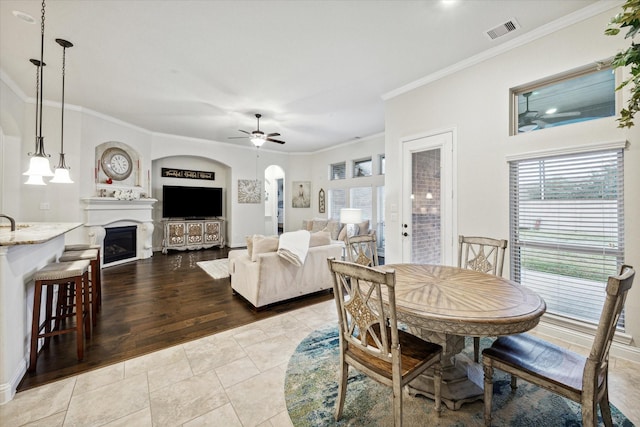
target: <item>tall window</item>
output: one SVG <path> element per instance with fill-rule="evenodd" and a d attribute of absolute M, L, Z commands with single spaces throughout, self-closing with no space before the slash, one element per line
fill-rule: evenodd
<path fill-rule="evenodd" d="M 328 192 L 328 218 L 333 219 L 339 220 L 340 216 L 340 209 L 347 207 L 346 194 L 346 190 L 342 189 L 330 189 Z"/>
<path fill-rule="evenodd" d="M 534 290 L 542 296 L 547 304 L 547 312 L 597 325 L 605 297 L 605 290 L 608 276 L 617 274 L 624 259 L 623 149 L 601 151 L 513 161 L 510 162 L 511 278 Z M 624 315 L 621 315 L 618 326 L 624 328 Z"/>
<path fill-rule="evenodd" d="M 355 187 L 350 189 L 350 207 L 362 209 L 362 214 L 363 220 L 367 219 L 372 220 L 373 216 L 372 197 L 372 187 Z M 374 226 L 370 223 L 370 227 Z"/>

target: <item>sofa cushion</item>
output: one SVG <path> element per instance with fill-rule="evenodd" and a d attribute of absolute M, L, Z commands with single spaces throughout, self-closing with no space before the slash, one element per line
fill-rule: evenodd
<path fill-rule="evenodd" d="M 331 243 L 331 234 L 327 231 L 318 231 L 310 235 L 309 247 L 313 247 L 318 246 L 327 245 Z"/>
<path fill-rule="evenodd" d="M 251 256 L 251 260 L 255 262 L 258 259 L 258 255 L 262 253 L 272 252 L 276 252 L 278 248 L 279 241 L 278 236 L 271 236 L 255 235 L 253 238 L 253 248 Z"/>

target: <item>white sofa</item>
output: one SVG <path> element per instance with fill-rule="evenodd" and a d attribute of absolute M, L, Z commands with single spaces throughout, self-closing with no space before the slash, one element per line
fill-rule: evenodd
<path fill-rule="evenodd" d="M 268 250 L 261 249 L 254 243 L 251 256 L 248 249 L 235 250 L 229 251 L 228 255 L 232 289 L 257 308 L 263 307 L 274 303 L 333 288 L 333 282 L 326 258 L 333 257 L 340 260 L 343 252 L 343 245 L 330 243 L 327 235 L 327 244 L 309 247 L 304 263 L 300 268 L 278 255 L 277 251 L 277 243 Z"/>

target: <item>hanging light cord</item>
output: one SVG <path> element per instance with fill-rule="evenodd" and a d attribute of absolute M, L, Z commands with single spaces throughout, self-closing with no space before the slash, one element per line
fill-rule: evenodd
<path fill-rule="evenodd" d="M 40 73 L 40 81 L 39 88 L 40 86 L 39 97 L 39 105 L 40 103 L 39 112 L 39 121 L 38 138 L 41 139 L 42 137 L 42 127 L 43 93 L 43 82 L 44 50 L 44 40 L 45 18 L 45 0 L 42 1 L 41 18 L 41 38 Z"/>
<path fill-rule="evenodd" d="M 61 124 L 61 153 L 60 151 L 61 158 L 60 162 L 62 167 L 65 167 L 64 162 L 64 149 L 63 145 L 64 127 L 64 116 L 65 94 L 65 80 L 66 58 L 66 46 L 63 46 L 62 72 L 62 98 L 61 103 L 62 101 Z"/>

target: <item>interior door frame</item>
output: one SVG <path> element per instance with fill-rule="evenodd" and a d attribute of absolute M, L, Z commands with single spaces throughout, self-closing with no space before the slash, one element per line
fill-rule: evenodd
<path fill-rule="evenodd" d="M 446 265 L 456 265 L 457 239 L 457 173 L 456 128 L 450 128 L 414 135 L 401 139 L 402 151 L 402 163 L 403 167 L 401 214 L 403 231 L 409 235 L 402 237 L 402 262 L 411 262 L 412 222 L 412 205 L 411 201 L 412 183 L 412 176 L 411 157 L 413 153 L 439 148 L 441 152 L 441 185 L 442 191 L 441 222 L 441 264 Z"/>

